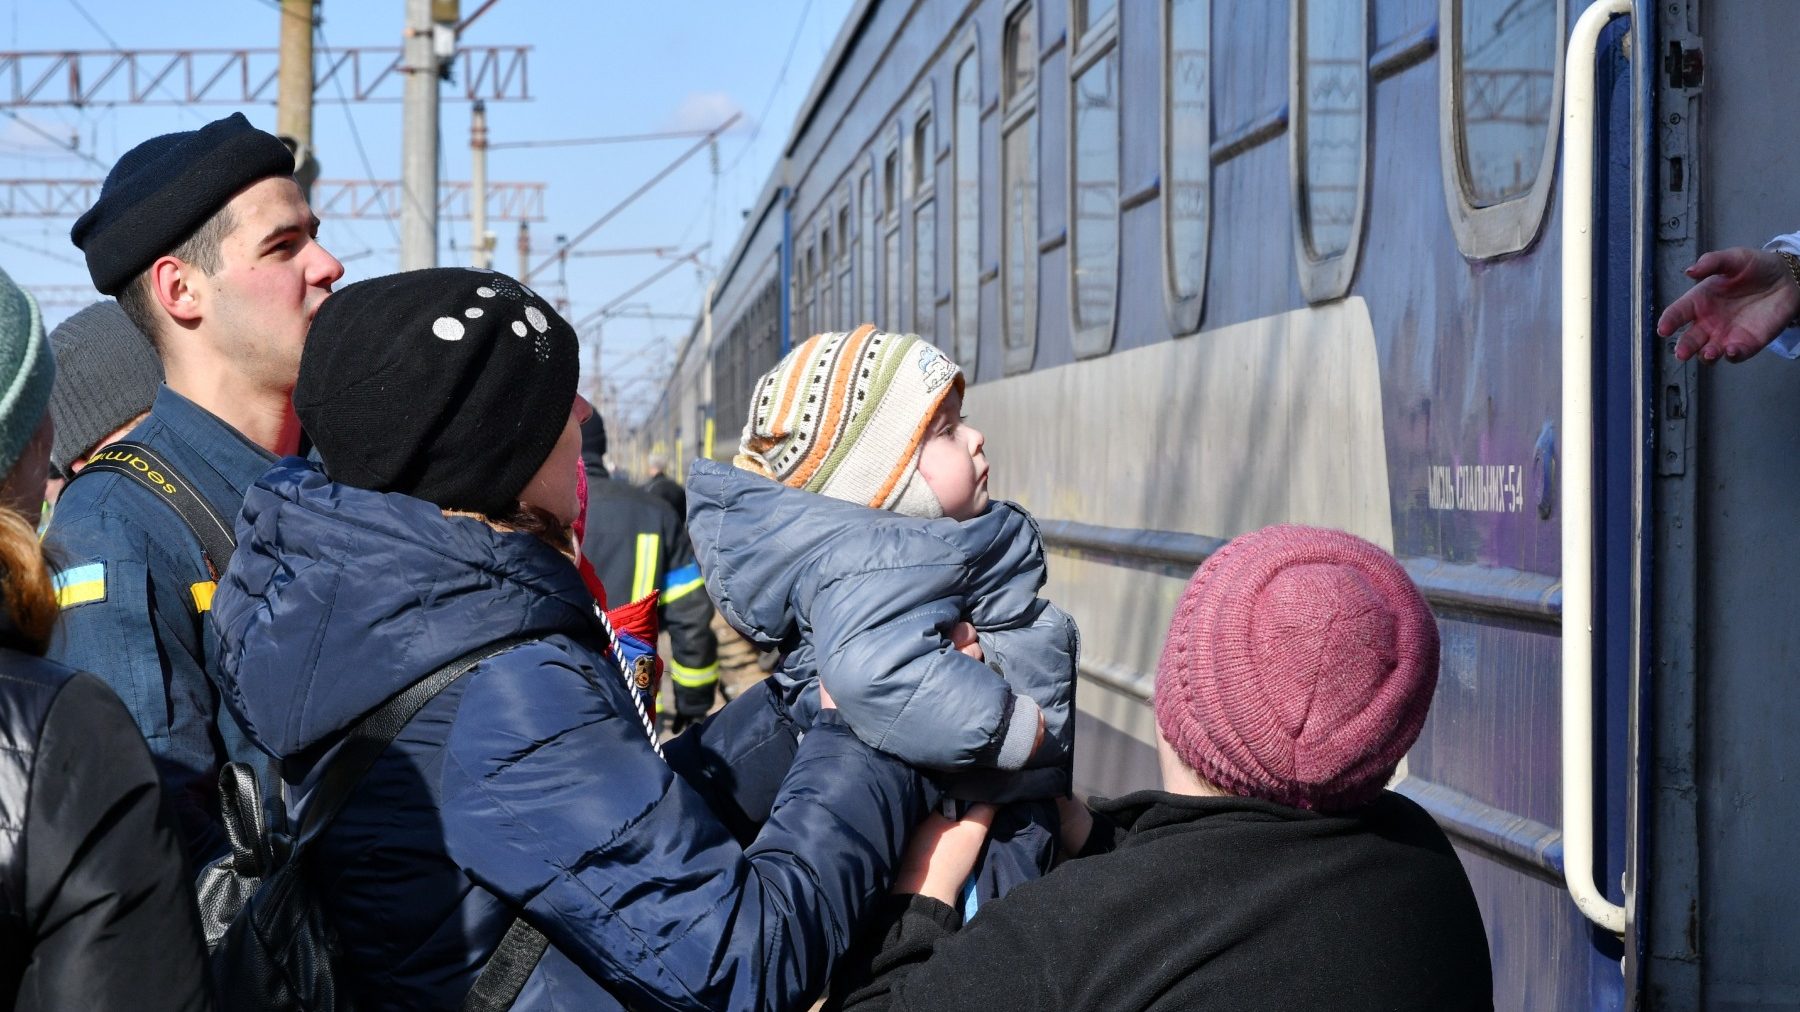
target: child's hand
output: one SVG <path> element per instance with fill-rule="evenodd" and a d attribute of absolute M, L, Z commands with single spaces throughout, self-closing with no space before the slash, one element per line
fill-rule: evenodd
<path fill-rule="evenodd" d="M 960 652 L 979 661 L 985 660 L 984 654 L 978 642 L 978 634 L 972 624 L 965 621 L 959 621 L 951 627 L 949 635 L 953 647 Z"/>
<path fill-rule="evenodd" d="M 823 678 L 820 678 L 818 683 L 819 701 L 819 707 L 821 711 L 829 709 L 835 709 L 835 703 L 825 686 Z"/>
<path fill-rule="evenodd" d="M 954 906 L 959 891 L 973 870 L 997 809 L 993 804 L 976 804 L 971 806 L 962 820 L 954 822 L 935 812 L 927 817 L 915 831 L 904 856 L 893 889 L 893 893 L 923 895 Z"/>

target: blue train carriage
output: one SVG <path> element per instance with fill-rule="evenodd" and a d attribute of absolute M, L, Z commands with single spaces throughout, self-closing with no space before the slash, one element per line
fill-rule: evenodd
<path fill-rule="evenodd" d="M 1431 810 L 1458 845 L 1486 915 L 1500 1009 L 1800 1007 L 1800 950 L 1791 944 L 1796 887 L 1784 857 L 1796 818 L 1800 739 L 1784 731 L 1800 702 L 1780 573 L 1800 570 L 1788 513 L 1797 378 L 1778 361 L 1705 373 L 1677 365 L 1653 336 L 1654 310 L 1688 286 L 1680 271 L 1704 248 L 1749 242 L 1800 224 L 1800 184 L 1765 138 L 1785 135 L 1791 4 L 1745 0 L 1370 0 L 868 0 L 849 16 L 712 299 L 711 410 L 728 457 L 753 379 L 805 335 L 867 321 L 932 336 L 972 377 L 967 408 L 993 447 L 994 489 L 1035 511 L 1055 554 L 1049 592 L 1083 627 L 1079 780 L 1086 790 L 1113 794 L 1156 783 L 1150 691 L 1165 624 L 1186 578 L 1227 537 L 1279 520 L 1345 527 L 1395 551 L 1439 615 L 1444 657 L 1432 718 L 1393 786 Z"/>

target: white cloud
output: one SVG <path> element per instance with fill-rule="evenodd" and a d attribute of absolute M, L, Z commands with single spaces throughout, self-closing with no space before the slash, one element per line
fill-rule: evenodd
<path fill-rule="evenodd" d="M 684 131 L 709 129 L 718 125 L 734 114 L 742 113 L 743 109 L 734 98 L 723 92 L 692 92 L 684 98 L 670 118 L 666 129 Z M 741 119 L 734 129 L 745 129 L 748 124 Z"/>

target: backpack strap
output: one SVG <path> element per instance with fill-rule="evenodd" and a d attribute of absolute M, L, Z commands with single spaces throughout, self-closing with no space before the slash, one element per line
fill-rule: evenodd
<path fill-rule="evenodd" d="M 69 479 L 70 483 L 89 473 L 107 472 L 121 474 L 155 493 L 157 498 L 172 508 L 194 535 L 201 546 L 205 563 L 213 579 L 217 580 L 226 568 L 235 549 L 236 542 L 231 528 L 181 474 L 174 469 L 157 453 L 141 443 L 121 441 L 109 444 L 92 453 L 84 467 Z"/>
<path fill-rule="evenodd" d="M 418 711 L 432 698 L 478 664 L 525 642 L 526 638 L 511 638 L 498 641 L 459 657 L 411 685 L 365 717 L 350 732 L 328 764 L 309 801 L 296 837 L 296 849 L 304 847 L 329 825 L 374 763 Z"/>
<path fill-rule="evenodd" d="M 503 1012 L 512 1008 L 527 981 L 549 947 L 549 939 L 522 918 L 517 918 L 512 923 L 468 994 L 462 1006 L 463 1012 Z"/>

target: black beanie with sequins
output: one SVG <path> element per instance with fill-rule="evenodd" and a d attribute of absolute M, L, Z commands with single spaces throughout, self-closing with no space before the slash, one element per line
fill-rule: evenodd
<path fill-rule="evenodd" d="M 374 491 L 404 493 L 444 507 L 501 517 L 516 508 L 518 495 L 549 456 L 569 418 L 579 374 L 578 339 L 572 327 L 539 295 L 503 273 L 464 268 L 433 268 L 362 281 L 335 292 L 322 303 L 309 332 L 293 397 L 296 411 L 331 480 Z"/>

